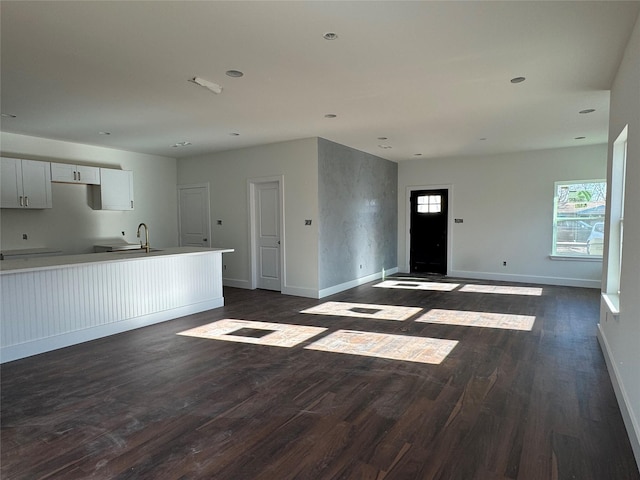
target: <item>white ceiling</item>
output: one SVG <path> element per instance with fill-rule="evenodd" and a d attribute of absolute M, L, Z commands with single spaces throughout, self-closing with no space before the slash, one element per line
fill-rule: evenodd
<path fill-rule="evenodd" d="M 608 92 L 640 8 L 640 1 L 439 2 L 365 1 L 246 2 L 238 1 L 1 1 L 1 110 L 17 118 L 1 118 L 3 131 L 180 158 L 248 146 L 318 136 L 395 161 L 420 158 L 483 154 L 606 143 L 608 124 Z M 220 84 L 224 91 L 218 96 L 186 80 L 195 76 Z M 244 78 L 230 78 L 224 74 L 229 68 L 243 71 Z M 337 32 L 338 40 L 324 40 L 325 32 Z M 511 77 L 526 76 L 524 83 L 511 84 Z M 175 148 L 170 145 L 185 141 L 193 145 Z M 586 115 L 577 112 L 590 107 L 597 111 Z"/>

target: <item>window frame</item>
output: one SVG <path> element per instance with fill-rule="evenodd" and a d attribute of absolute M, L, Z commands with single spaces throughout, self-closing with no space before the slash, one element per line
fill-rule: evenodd
<path fill-rule="evenodd" d="M 427 195 L 421 195 L 416 197 L 416 213 L 421 214 L 438 214 L 442 212 L 442 194 L 429 194 Z M 421 209 L 421 207 L 426 207 L 426 209 Z M 424 199 L 427 201 L 422 201 Z"/>
<path fill-rule="evenodd" d="M 606 227 L 605 220 L 607 185 L 607 179 L 588 179 L 586 180 L 561 180 L 554 183 L 551 257 L 552 259 L 571 260 L 602 261 L 604 250 L 604 232 Z M 569 187 L 568 195 L 579 190 L 570 187 L 586 187 L 578 192 L 578 196 L 584 190 L 596 190 L 596 187 L 585 188 L 595 184 L 601 184 L 601 199 L 593 202 L 590 197 L 581 202 L 575 201 L 571 202 L 567 201 L 562 203 L 583 206 L 585 212 L 591 209 L 602 207 L 602 213 L 563 215 L 559 213 L 559 204 L 561 187 Z M 560 224 L 564 222 L 573 222 L 577 224 L 570 233 L 573 237 L 572 241 L 559 241 Z M 590 240 L 595 232 L 602 234 L 601 242 L 595 243 L 602 246 L 602 252 L 594 254 L 589 251 Z M 566 249 L 559 249 L 559 243 L 566 244 Z M 585 237 L 583 241 L 577 241 L 579 232 L 581 237 Z M 589 203 L 598 204 L 594 206 L 588 207 Z M 566 251 L 574 248 L 574 252 Z M 599 222 L 603 225 L 598 227 Z"/>

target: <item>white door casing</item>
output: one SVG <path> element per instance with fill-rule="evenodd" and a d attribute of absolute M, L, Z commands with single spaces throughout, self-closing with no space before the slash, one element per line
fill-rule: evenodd
<path fill-rule="evenodd" d="M 454 233 L 452 226 L 453 220 L 453 185 L 449 184 L 440 184 L 436 185 L 412 186 L 406 186 L 405 201 L 405 251 L 404 266 L 399 266 L 402 273 L 410 273 L 410 250 L 411 234 L 410 230 L 411 224 L 411 192 L 418 190 L 447 190 L 449 206 L 448 210 L 447 229 L 448 233 L 446 251 L 447 249 L 447 272 L 452 271 L 452 240 Z"/>
<path fill-rule="evenodd" d="M 284 248 L 283 221 L 283 177 L 270 177 L 269 178 L 249 180 L 249 196 L 251 247 L 251 288 L 259 288 L 278 291 L 282 291 L 283 280 Z"/>
<path fill-rule="evenodd" d="M 178 196 L 179 210 L 178 214 L 180 246 L 188 246 L 211 247 L 210 200 L 209 184 L 198 184 L 196 185 L 186 185 L 178 186 Z"/>

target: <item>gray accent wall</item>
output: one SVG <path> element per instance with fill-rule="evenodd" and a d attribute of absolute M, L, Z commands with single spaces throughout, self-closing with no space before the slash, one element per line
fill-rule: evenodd
<path fill-rule="evenodd" d="M 396 163 L 318 137 L 318 179 L 319 213 L 318 223 L 319 237 L 319 286 L 321 290 L 339 285 L 397 267 L 397 244 L 398 208 L 397 203 L 398 167 Z"/>

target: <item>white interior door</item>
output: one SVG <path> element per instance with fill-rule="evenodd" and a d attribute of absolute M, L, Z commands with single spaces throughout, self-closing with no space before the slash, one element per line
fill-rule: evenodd
<path fill-rule="evenodd" d="M 192 186 L 179 186 L 179 219 L 180 241 L 180 246 L 192 246 L 211 247 L 210 233 L 209 192 L 209 185 L 194 185 Z"/>
<path fill-rule="evenodd" d="M 280 215 L 280 194 L 278 181 L 256 184 L 255 193 L 255 220 L 257 267 L 257 288 L 281 291 L 280 256 L 281 252 Z"/>

